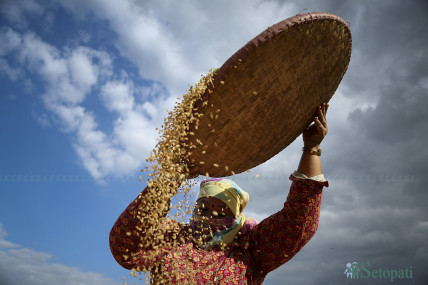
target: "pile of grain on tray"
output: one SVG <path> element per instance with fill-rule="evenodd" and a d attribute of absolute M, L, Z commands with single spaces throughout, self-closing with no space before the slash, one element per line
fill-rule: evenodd
<path fill-rule="evenodd" d="M 192 188 L 196 183 L 192 179 L 188 163 L 190 152 L 195 146 L 190 146 L 186 143 L 188 138 L 189 128 L 191 124 L 197 129 L 200 117 L 203 115 L 194 110 L 194 104 L 205 92 L 208 86 L 213 85 L 213 71 L 210 71 L 207 75 L 203 76 L 195 86 L 191 86 L 180 102 L 175 105 L 174 110 L 170 111 L 159 131 L 160 137 L 154 149 L 146 160 L 150 165 L 143 170 L 149 173 L 148 190 L 144 199 L 145 203 L 139 207 L 137 217 L 144 225 L 146 229 L 139 232 L 126 234 L 137 234 L 141 242 L 140 247 L 154 249 L 149 253 L 155 256 L 165 256 L 173 251 L 175 255 L 184 255 L 185 251 L 174 250 L 188 238 L 191 234 L 186 237 L 178 234 L 179 228 L 176 223 L 183 223 L 186 215 L 192 214 L 194 203 L 189 200 L 193 193 Z M 184 271 L 178 268 L 167 274 L 162 266 L 157 266 L 152 272 L 147 273 L 148 268 L 137 268 L 131 271 L 131 275 L 135 277 L 143 272 L 147 283 L 149 278 L 155 277 L 157 282 L 167 284 L 171 275 L 180 276 Z M 177 212 L 172 219 L 167 220 L 165 216 L 169 212 L 171 199 L 181 193 L 185 200 L 179 200 L 175 208 Z M 189 275 L 194 275 L 192 262 L 189 262 L 187 273 L 188 280 L 193 280 Z M 172 234 L 170 239 L 165 238 L 166 231 Z"/>

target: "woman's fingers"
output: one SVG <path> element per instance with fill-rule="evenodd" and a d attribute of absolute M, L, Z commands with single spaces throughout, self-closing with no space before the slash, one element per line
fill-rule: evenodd
<path fill-rule="evenodd" d="M 320 105 L 317 111 L 319 120 L 325 129 L 327 126 L 326 114 L 328 109 L 328 105 L 329 104 L 325 103 L 321 105 Z"/>
<path fill-rule="evenodd" d="M 325 128 L 321 122 L 317 117 L 314 118 L 315 126 L 316 128 L 318 133 L 323 133 L 325 130 Z"/>
<path fill-rule="evenodd" d="M 327 131 L 327 124 L 326 115 L 328 108 L 329 105 L 326 103 L 324 103 L 317 108 L 317 113 L 318 117 L 315 117 L 314 120 L 315 126 L 317 130 L 318 133 L 326 133 Z"/>

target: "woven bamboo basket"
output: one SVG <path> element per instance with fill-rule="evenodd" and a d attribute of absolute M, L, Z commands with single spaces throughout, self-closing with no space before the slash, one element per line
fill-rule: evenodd
<path fill-rule="evenodd" d="M 190 124 L 190 130 L 195 134 L 187 138 L 189 143 L 199 147 L 191 150 L 189 162 L 191 166 L 198 166 L 200 174 L 215 177 L 222 177 L 246 171 L 272 158 L 296 139 L 311 122 L 319 105 L 330 100 L 346 72 L 351 57 L 352 39 L 349 25 L 339 17 L 331 14 L 318 12 L 298 15 L 282 21 L 270 27 L 250 41 L 227 60 L 214 74 L 214 83 L 194 105 L 194 111 L 204 115 L 200 118 L 198 129 Z M 200 139 L 202 145 L 195 140 Z"/>

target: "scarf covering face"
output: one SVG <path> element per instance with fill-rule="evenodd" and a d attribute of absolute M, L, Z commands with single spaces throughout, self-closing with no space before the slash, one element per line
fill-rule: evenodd
<path fill-rule="evenodd" d="M 256 221 L 252 219 L 246 219 L 244 215 L 241 214 L 249 200 L 249 194 L 241 189 L 238 185 L 229 179 L 219 178 L 211 178 L 201 182 L 200 187 L 200 191 L 197 200 L 204 197 L 213 197 L 222 201 L 227 205 L 234 215 L 235 219 L 221 219 L 201 217 L 194 212 L 191 221 L 190 225 L 193 230 L 201 230 L 202 227 L 210 228 L 213 233 L 213 238 L 203 247 L 208 248 L 212 248 L 217 245 L 230 244 L 239 232 L 253 227 L 256 223 Z M 248 226 L 244 227 L 245 223 Z"/>

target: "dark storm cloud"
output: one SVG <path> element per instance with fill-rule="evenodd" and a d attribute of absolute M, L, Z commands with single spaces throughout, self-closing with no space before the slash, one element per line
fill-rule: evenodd
<path fill-rule="evenodd" d="M 360 19 L 354 33 L 354 51 L 357 55 L 358 62 L 353 64 L 352 59 L 349 71 L 343 83 L 350 91 L 346 96 L 354 97 L 363 96 L 369 98 L 368 101 L 375 102 L 375 105 L 367 108 L 358 108 L 349 114 L 349 127 L 353 131 L 348 135 L 352 137 L 350 143 L 345 145 L 340 165 L 346 164 L 353 172 L 395 175 L 399 174 L 421 176 L 427 169 L 422 158 L 428 154 L 423 152 L 424 142 L 428 137 L 428 95 L 427 83 L 428 77 L 428 70 L 426 66 L 428 55 L 426 48 L 428 44 L 428 37 L 423 30 L 428 26 L 428 19 L 424 15 L 428 10 L 428 1 L 423 1 L 372 1 L 367 6 L 357 9 Z"/>
<path fill-rule="evenodd" d="M 300 1 L 296 4 L 298 9 L 308 8 L 303 12 L 321 11 L 333 13 L 341 17 L 350 24 L 353 37 L 353 53 L 349 69 L 346 75 L 344 84 L 350 87 L 354 92 L 345 95 L 364 96 L 368 97 L 377 96 L 376 92 L 381 85 L 385 84 L 384 80 L 390 77 L 386 74 L 390 69 L 401 68 L 401 64 L 413 58 L 427 56 L 420 54 L 415 54 L 416 51 L 422 52 L 428 43 L 428 38 L 425 33 L 428 22 L 426 15 L 428 11 L 428 1 L 399 1 L 395 0 L 387 1 L 332 1 Z"/>

